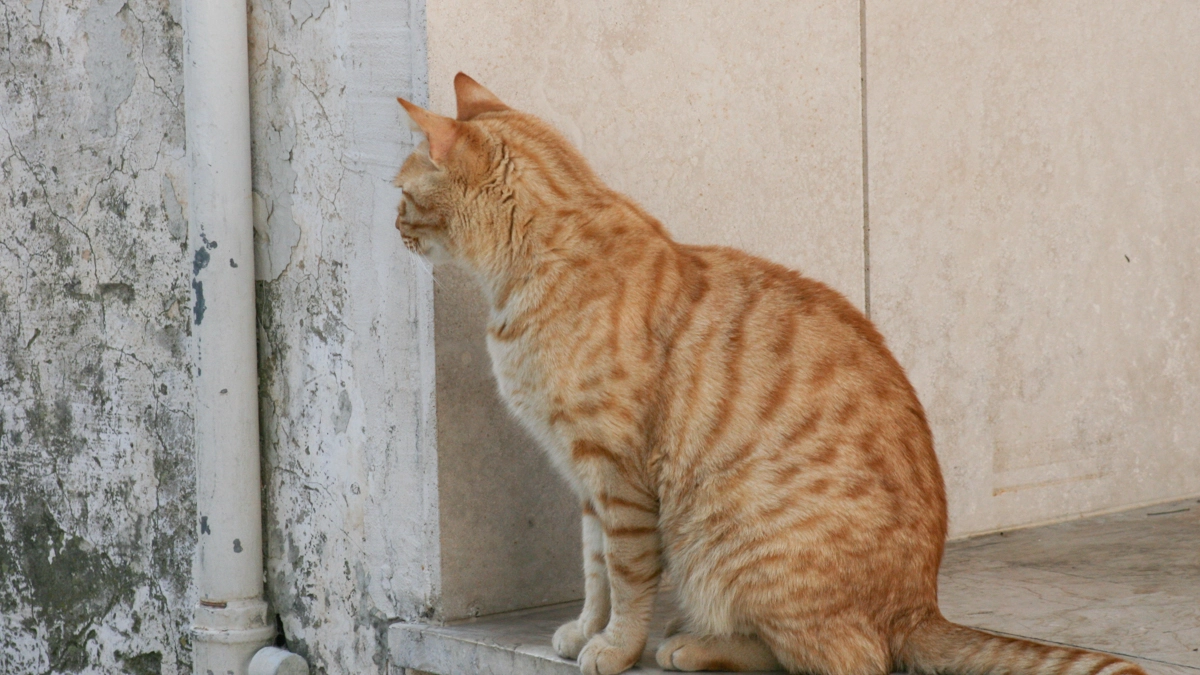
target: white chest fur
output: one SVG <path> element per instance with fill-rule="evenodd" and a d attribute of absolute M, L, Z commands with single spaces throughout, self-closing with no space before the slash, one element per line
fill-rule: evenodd
<path fill-rule="evenodd" d="M 514 415 L 548 455 L 556 469 L 582 497 L 582 487 L 572 468 L 570 460 L 570 441 L 563 429 L 556 428 L 551 422 L 553 400 L 552 381 L 538 352 L 537 346 L 531 338 L 524 336 L 506 340 L 496 338 L 493 331 L 489 330 L 487 345 L 501 397 Z M 494 318 L 493 325 L 500 325 Z"/>

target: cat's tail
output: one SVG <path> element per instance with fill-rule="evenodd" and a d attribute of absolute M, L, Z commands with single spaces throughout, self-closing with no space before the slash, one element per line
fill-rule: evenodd
<path fill-rule="evenodd" d="M 936 613 L 922 622 L 908 637 L 903 647 L 901 659 L 911 672 L 927 674 L 938 673 L 958 675 L 1146 675 L 1145 671 L 1137 665 L 1114 656 L 1075 648 L 1043 644 L 1026 640 L 995 635 L 952 623 Z"/>

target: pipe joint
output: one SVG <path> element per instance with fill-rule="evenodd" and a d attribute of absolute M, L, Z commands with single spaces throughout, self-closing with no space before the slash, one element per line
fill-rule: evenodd
<path fill-rule="evenodd" d="M 194 629 L 199 636 L 202 632 L 206 636 L 220 635 L 226 633 L 250 633 L 261 634 L 265 631 L 269 631 L 268 640 L 274 637 L 275 629 L 274 623 L 270 619 L 268 603 L 261 599 L 255 598 L 216 602 L 202 600 L 195 610 Z"/>
<path fill-rule="evenodd" d="M 203 669 L 197 672 L 242 674 L 247 672 L 247 665 L 258 651 L 273 640 L 276 632 L 275 625 L 268 620 L 268 604 L 260 599 L 245 599 L 218 603 L 207 601 L 196 607 L 193 627 L 194 663 L 201 664 Z"/>

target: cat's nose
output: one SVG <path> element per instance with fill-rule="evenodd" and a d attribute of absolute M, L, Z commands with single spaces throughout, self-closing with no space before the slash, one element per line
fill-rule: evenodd
<path fill-rule="evenodd" d="M 402 200 L 398 207 L 398 214 L 395 222 L 395 226 L 397 230 L 402 230 L 402 220 L 406 212 L 407 200 Z"/>

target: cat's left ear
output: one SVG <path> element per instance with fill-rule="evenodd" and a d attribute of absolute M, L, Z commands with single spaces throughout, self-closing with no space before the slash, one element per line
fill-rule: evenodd
<path fill-rule="evenodd" d="M 441 166 L 453 147 L 458 138 L 459 132 L 458 124 L 455 120 L 435 114 L 401 98 L 397 98 L 398 102 L 403 106 L 414 124 L 425 134 L 429 142 L 430 150 L 430 158 L 436 165 Z"/>
<path fill-rule="evenodd" d="M 462 121 L 468 121 L 480 114 L 487 112 L 494 112 L 510 110 L 500 99 L 473 79 L 460 71 L 456 76 L 454 82 L 457 100 L 457 120 Z"/>

